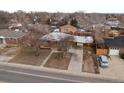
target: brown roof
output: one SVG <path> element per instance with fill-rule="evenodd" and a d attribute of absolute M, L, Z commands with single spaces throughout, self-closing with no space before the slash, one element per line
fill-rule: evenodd
<path fill-rule="evenodd" d="M 20 31 L 16 32 L 18 31 L 10 31 L 7 29 L 0 29 L 0 36 L 2 36 L 6 38 L 18 38 L 23 37 L 26 33 Z"/>
<path fill-rule="evenodd" d="M 68 24 L 66 25 L 65 25 L 61 27 L 60 26 L 61 32 L 71 32 L 69 31 L 73 32 L 76 32 L 77 30 L 77 28 Z"/>

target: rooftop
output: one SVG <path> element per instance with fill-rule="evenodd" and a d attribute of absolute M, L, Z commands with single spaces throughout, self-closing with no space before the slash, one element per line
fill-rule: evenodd
<path fill-rule="evenodd" d="M 43 40 L 48 41 L 61 41 L 65 39 L 65 38 L 69 38 L 69 42 L 70 41 L 81 43 L 93 43 L 93 37 L 91 36 L 76 36 L 64 33 L 60 32 L 54 32 L 50 33 L 40 38 Z"/>
<path fill-rule="evenodd" d="M 24 32 L 18 31 L 10 31 L 7 29 L 0 29 L 0 36 L 2 36 L 6 38 L 19 38 L 24 36 L 26 34 Z"/>

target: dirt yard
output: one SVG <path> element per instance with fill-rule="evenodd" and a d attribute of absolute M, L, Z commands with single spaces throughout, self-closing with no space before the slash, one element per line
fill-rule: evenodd
<path fill-rule="evenodd" d="M 94 57 L 94 53 L 92 49 L 93 48 L 84 47 L 83 49 L 84 51 L 83 56 L 83 60 L 82 71 L 84 72 L 93 73 L 97 73 L 98 70 L 95 63 Z"/>
<path fill-rule="evenodd" d="M 58 53 L 53 53 L 47 62 L 44 66 L 47 67 L 54 68 L 58 69 L 67 70 L 70 62 L 71 56 L 71 54 L 70 53 L 66 54 L 67 55 L 63 57 L 65 58 L 60 58 L 62 59 L 58 58 L 58 54 L 59 56 L 61 52 L 56 52 Z"/>
<path fill-rule="evenodd" d="M 44 60 L 49 54 L 51 51 L 50 49 L 41 49 L 40 51 L 40 55 L 39 56 L 35 56 L 35 55 L 36 54 L 32 53 L 28 52 L 30 53 L 26 52 L 25 54 L 25 52 L 21 52 L 11 60 L 8 62 L 13 63 L 17 63 L 31 65 L 40 66 Z"/>

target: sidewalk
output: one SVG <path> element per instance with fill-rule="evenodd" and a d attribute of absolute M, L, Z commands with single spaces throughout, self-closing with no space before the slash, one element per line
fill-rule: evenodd
<path fill-rule="evenodd" d="M 70 49 L 69 52 L 73 53 L 71 59 L 68 69 L 69 72 L 80 73 L 82 72 L 82 67 L 83 53 L 83 49 Z"/>
<path fill-rule="evenodd" d="M 51 56 L 54 51 L 53 49 L 43 62 L 40 66 L 41 67 L 43 67 Z"/>

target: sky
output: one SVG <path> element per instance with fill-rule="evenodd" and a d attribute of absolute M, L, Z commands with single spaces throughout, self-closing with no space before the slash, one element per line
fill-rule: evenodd
<path fill-rule="evenodd" d="M 106 13 L 124 13 L 124 0 L 0 0 L 0 10 L 8 11 L 10 12 L 14 12 L 18 10 L 22 10 L 27 12 L 34 11 L 41 11 L 45 12 L 43 11 L 50 12 L 71 12 L 80 11 L 87 12 L 92 13 L 90 12 Z"/>

